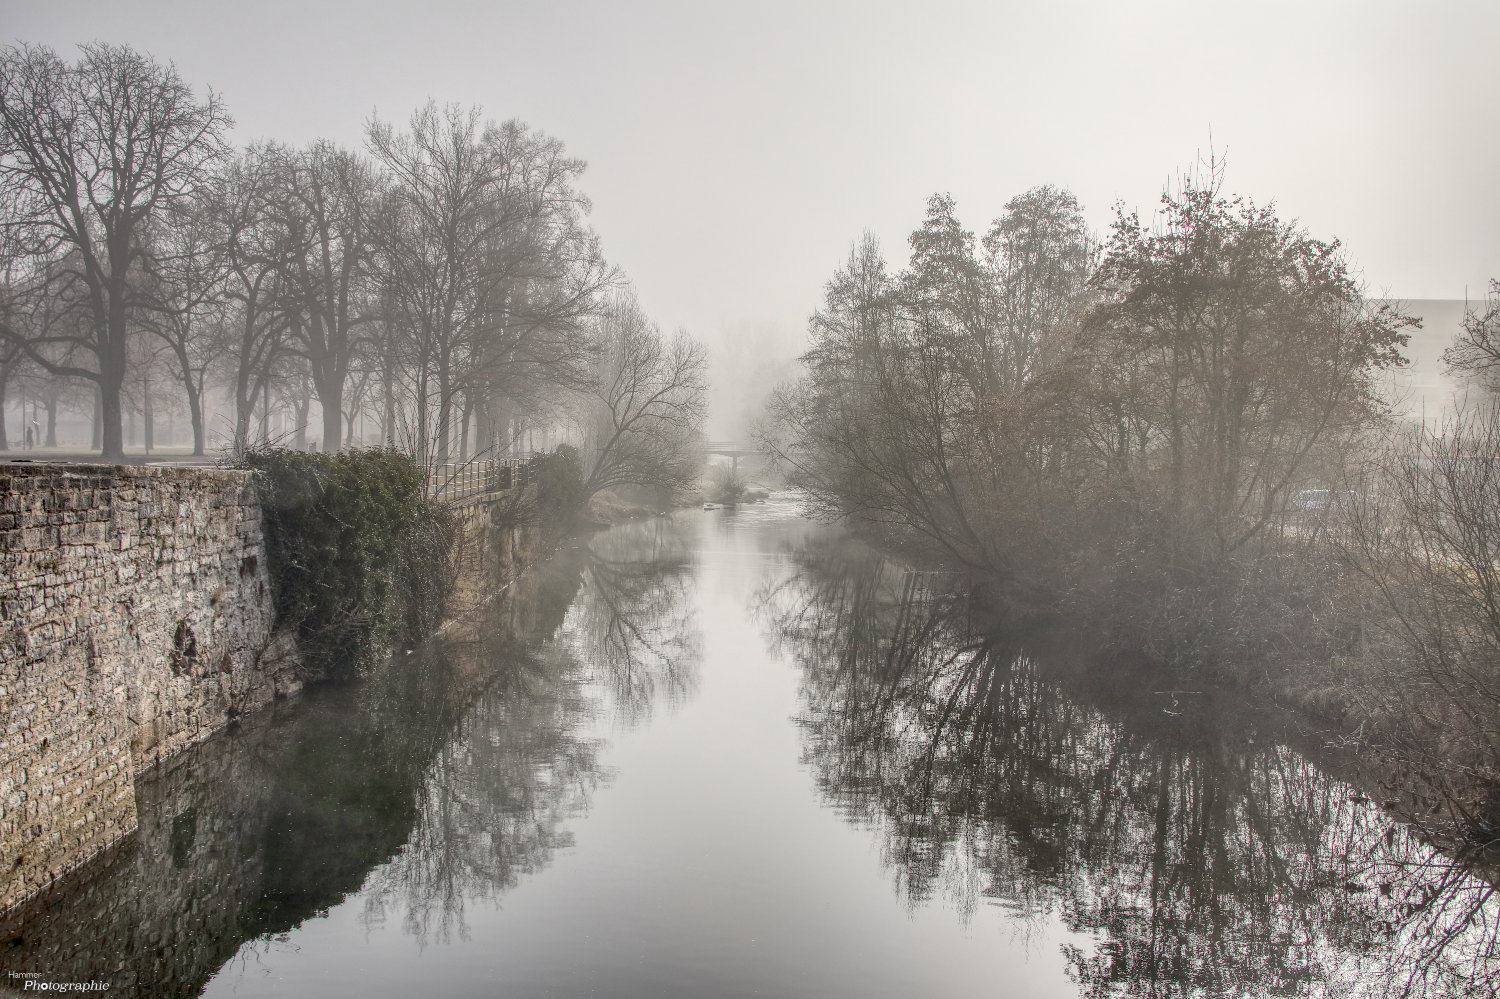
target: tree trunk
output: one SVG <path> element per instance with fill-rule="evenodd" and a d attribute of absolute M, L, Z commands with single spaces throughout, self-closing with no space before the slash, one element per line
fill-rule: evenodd
<path fill-rule="evenodd" d="M 494 432 L 494 403 L 486 391 L 484 396 L 475 405 L 475 425 L 476 453 L 484 454 L 492 458 L 497 456 L 496 449 L 496 436 Z"/>
<path fill-rule="evenodd" d="M 453 409 L 446 373 L 439 371 L 438 406 L 435 443 L 438 463 L 447 463 L 449 459 Z"/>
<path fill-rule="evenodd" d="M 491 425 L 495 440 L 496 449 L 499 455 L 509 457 L 513 452 L 513 437 L 512 430 L 513 404 L 507 396 L 493 400 L 491 414 L 492 421 Z"/>
<path fill-rule="evenodd" d="M 460 462 L 468 461 L 469 434 L 469 427 L 473 408 L 472 403 L 467 394 L 465 393 L 461 410 L 460 449 Z"/>
<path fill-rule="evenodd" d="M 0 452 L 7 452 L 9 448 L 5 414 L 6 398 L 8 375 L 3 366 L 0 366 Z"/>
<path fill-rule="evenodd" d="M 188 394 L 188 399 L 193 438 L 193 456 L 201 456 L 205 454 L 205 423 L 201 393 L 190 388 Z"/>
<path fill-rule="evenodd" d="M 151 454 L 154 443 L 154 421 L 152 407 L 152 401 L 149 383 L 143 385 L 143 396 L 142 419 L 144 449 L 147 456 Z"/>
<path fill-rule="evenodd" d="M 231 447 L 236 458 L 243 457 L 248 447 L 248 437 L 254 409 L 255 391 L 250 382 L 249 372 L 242 367 L 236 374 L 235 391 L 235 412 Z"/>
<path fill-rule="evenodd" d="M 110 385 L 101 381 L 99 388 L 99 421 L 101 457 L 105 459 L 121 460 L 124 456 L 123 423 L 123 411 L 119 384 Z"/>
<path fill-rule="evenodd" d="M 193 434 L 193 455 L 203 456 L 205 443 L 203 402 L 201 382 L 194 379 L 192 368 L 184 349 L 178 346 L 175 351 L 181 380 L 185 390 Z"/>
<path fill-rule="evenodd" d="M 103 423 L 102 416 L 102 392 L 96 383 L 91 429 L 90 450 L 101 450 L 102 428 Z"/>
<path fill-rule="evenodd" d="M 295 426 L 293 446 L 298 451 L 307 451 L 307 423 L 312 397 L 311 391 L 305 382 L 295 404 Z"/>
<path fill-rule="evenodd" d="M 322 408 L 323 440 L 323 450 L 328 453 L 333 453 L 340 449 L 341 442 L 343 387 L 341 382 L 336 385 L 329 384 L 326 389 L 320 385 L 318 396 Z"/>
<path fill-rule="evenodd" d="M 232 451 L 236 458 L 243 457 L 248 447 L 249 428 L 253 417 L 254 402 L 252 394 L 248 399 L 237 391 L 235 402 L 235 410 L 231 444 Z"/>
<path fill-rule="evenodd" d="M 427 373 L 419 368 L 415 404 L 417 425 L 415 446 L 417 455 L 424 467 L 431 464 L 432 460 L 428 436 L 428 429 L 430 421 Z"/>
<path fill-rule="evenodd" d="M 46 401 L 47 421 L 45 439 L 45 447 L 57 447 L 56 428 L 58 405 L 58 396 L 55 384 L 47 396 Z"/>
<path fill-rule="evenodd" d="M 383 406 L 381 420 L 382 431 L 386 446 L 393 447 L 396 441 L 395 418 L 394 369 L 387 364 L 382 372 L 383 386 Z"/>
<path fill-rule="evenodd" d="M 99 379 L 102 401 L 102 437 L 101 458 L 123 460 L 122 415 L 121 399 L 127 366 L 128 318 L 126 308 L 126 276 L 129 264 L 129 252 L 132 236 L 129 226 L 124 226 L 108 239 L 109 276 L 104 293 L 106 305 L 98 352 Z"/>

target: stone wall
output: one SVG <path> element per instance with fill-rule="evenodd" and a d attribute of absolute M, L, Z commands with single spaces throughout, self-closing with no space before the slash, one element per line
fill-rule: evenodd
<path fill-rule="evenodd" d="M 243 937 L 263 876 L 262 846 L 268 821 L 271 786 L 264 775 L 268 762 L 278 759 L 277 711 L 265 711 L 238 727 L 232 737 L 210 739 L 151 771 L 138 788 L 139 829 L 125 843 L 68 880 L 65 887 L 0 914 L 0 983 L 24 989 L 24 976 L 52 982 L 107 982 L 109 994 L 197 996 L 207 978 L 232 956 Z"/>
<path fill-rule="evenodd" d="M 444 630 L 465 629 L 473 625 L 480 608 L 486 607 L 548 547 L 546 534 L 539 524 L 537 486 L 530 484 L 515 489 L 467 497 L 449 505 L 459 530 L 456 558 L 460 567 L 455 588 L 448 601 L 449 620 Z"/>
<path fill-rule="evenodd" d="M 138 831 L 57 890 L 0 913 L 0 998 L 26 981 L 109 983 L 108 995 L 196 996 L 216 973 L 248 942 L 285 933 L 368 886 L 394 906 L 416 901 L 408 927 L 423 933 L 428 918 L 448 917 L 453 899 L 446 876 L 452 862 L 428 864 L 438 854 L 473 866 L 501 884 L 512 884 L 516 869 L 545 864 L 560 831 L 547 789 L 569 794 L 577 783 L 549 779 L 562 767 L 593 766 L 593 744 L 579 728 L 587 704 L 569 696 L 570 683 L 539 683 L 537 669 L 565 670 L 576 661 L 558 647 L 536 658 L 531 654 L 557 632 L 580 583 L 579 560 L 553 559 L 505 589 L 489 607 L 482 633 L 453 642 L 436 641 L 385 662 L 357 684 L 335 685 L 256 714 L 143 774 L 137 786 Z M 413 836 L 431 792 L 472 762 L 469 753 L 443 750 L 476 739 L 484 748 L 482 767 L 514 775 L 466 798 L 486 816 L 456 827 L 447 809 L 427 813 L 427 834 Z M 492 829 L 493 836 L 468 836 L 468 828 Z M 503 682 L 522 671 L 525 683 Z"/>
<path fill-rule="evenodd" d="M 223 727 L 235 717 L 296 689 L 300 683 L 291 641 L 273 636 L 274 614 L 265 562 L 259 507 L 249 473 L 216 469 L 0 464 L 0 910 L 32 895 L 137 828 L 134 775 Z"/>

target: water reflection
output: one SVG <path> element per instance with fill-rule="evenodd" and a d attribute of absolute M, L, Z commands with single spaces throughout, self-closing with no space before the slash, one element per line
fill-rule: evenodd
<path fill-rule="evenodd" d="M 885 865 L 913 907 L 939 897 L 968 919 L 981 904 L 1002 907 L 1023 933 L 1055 915 L 1080 936 L 1064 947 L 1071 975 L 1087 996 L 1494 995 L 1500 985 L 1500 964 L 1492 954 L 1497 914 L 1493 887 L 1437 855 L 1348 784 L 1332 778 L 1243 711 L 1197 694 L 1063 686 L 1016 644 L 976 626 L 974 608 L 932 576 L 903 573 L 852 543 L 824 544 L 802 551 L 799 571 L 762 593 L 761 607 L 774 640 L 803 670 L 805 752 L 823 795 L 849 818 L 878 830 Z"/>
<path fill-rule="evenodd" d="M 521 614 L 534 603 L 539 580 L 544 600 L 556 615 L 568 611 L 560 641 L 550 641 L 562 621 L 549 615 L 530 622 L 530 641 L 518 644 L 514 627 L 485 634 L 480 662 L 504 664 L 432 754 L 416 792 L 413 828 L 400 851 L 371 874 L 362 892 L 366 925 L 374 927 L 399 918 L 404 929 L 425 943 L 467 938 L 464 916 L 467 905 L 494 900 L 547 865 L 556 852 L 572 843 L 565 821 L 587 809 L 592 791 L 610 775 L 598 762 L 603 739 L 590 733 L 602 718 L 627 727 L 647 719 L 655 703 L 675 703 L 692 692 L 700 644 L 685 584 L 691 565 L 687 544 L 670 522 L 622 527 L 562 553 L 520 585 L 522 592 L 506 606 Z"/>
<path fill-rule="evenodd" d="M 141 786 L 139 832 L 88 876 L 6 918 L 0 926 L 0 972 L 41 972 L 51 981 L 107 981 L 117 993 L 193 996 L 225 962 L 248 965 L 302 924 L 357 894 L 367 928 L 395 922 L 424 944 L 465 937 L 468 907 L 502 896 L 570 843 L 567 825 L 610 774 L 600 765 L 600 717 L 627 725 L 649 716 L 653 704 L 688 696 L 695 682 L 697 631 L 685 601 L 688 551 L 670 524 L 657 522 L 563 552 L 513 585 L 492 608 L 493 625 L 475 642 L 439 642 L 405 656 L 359 685 L 312 692 L 178 757 L 169 772 Z"/>
<path fill-rule="evenodd" d="M 599 536 L 578 552 L 583 596 L 577 608 L 576 629 L 581 660 L 589 664 L 612 693 L 613 707 L 621 724 L 633 725 L 648 719 L 654 704 L 675 705 L 693 694 L 702 645 L 693 604 L 688 598 L 688 585 L 692 578 L 693 549 L 681 526 L 670 520 L 657 519 L 649 522 L 623 525 Z"/>
<path fill-rule="evenodd" d="M 42 970 L 55 980 L 109 980 L 119 991 L 174 995 L 225 994 L 520 994 L 905 996 L 974 994 L 1000 981 L 1022 994 L 1111 996 L 1494 995 L 1492 888 L 1438 857 L 1325 767 L 1290 749 L 1274 727 L 1231 704 L 1184 692 L 1162 695 L 1130 678 L 1108 689 L 1057 677 L 1066 654 L 988 632 L 982 615 L 944 577 L 903 573 L 855 545 L 777 548 L 813 530 L 784 511 L 766 509 L 636 524 L 557 555 L 493 605 L 494 628 L 470 643 L 441 642 L 356 687 L 317 692 L 180 757 L 170 774 L 143 787 L 140 834 L 92 877 L 1 927 L 0 971 Z M 909 912 L 902 914 L 865 860 L 870 833 Z M 760 623 L 744 618 L 750 594 Z"/>

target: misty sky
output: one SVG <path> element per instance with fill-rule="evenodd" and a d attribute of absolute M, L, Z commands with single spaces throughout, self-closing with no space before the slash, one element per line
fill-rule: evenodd
<path fill-rule="evenodd" d="M 982 232 L 1010 197 L 1038 183 L 1073 189 L 1101 231 L 1117 199 L 1148 214 L 1166 182 L 1212 144 L 1229 159 L 1228 188 L 1277 205 L 1321 238 L 1340 237 L 1375 296 L 1473 298 L 1500 269 L 1500 3 L 879 3 L 798 3 L 219 2 L 0 0 L 0 37 L 52 44 L 69 59 L 80 40 L 124 41 L 174 63 L 188 83 L 220 90 L 237 122 L 236 141 L 270 137 L 300 143 L 322 136 L 357 146 L 371 113 L 402 122 L 426 98 L 480 105 L 495 119 L 515 117 L 556 136 L 590 164 L 583 182 L 606 253 L 627 272 L 651 316 L 747 359 L 792 354 L 825 282 L 863 228 L 875 232 L 898 263 L 933 191 L 952 191 L 967 226 Z"/>

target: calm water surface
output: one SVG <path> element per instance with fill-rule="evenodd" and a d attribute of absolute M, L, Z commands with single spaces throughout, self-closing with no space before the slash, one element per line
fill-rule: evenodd
<path fill-rule="evenodd" d="M 1494 995 L 1493 890 L 1432 854 L 1370 802 L 1236 707 L 1194 693 L 1102 690 L 1059 679 L 1044 655 L 980 630 L 965 600 L 945 593 L 941 577 L 907 573 L 775 502 L 732 511 L 691 512 L 610 531 L 553 558 L 496 601 L 483 642 L 425 650 L 356 688 L 315 692 L 187 755 L 142 794 L 140 835 L 95 875 L 6 927 L 1 967 L 66 980 L 109 979 L 124 993 L 216 996 L 1083 996 Z"/>

